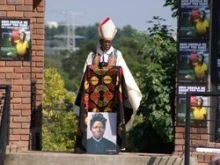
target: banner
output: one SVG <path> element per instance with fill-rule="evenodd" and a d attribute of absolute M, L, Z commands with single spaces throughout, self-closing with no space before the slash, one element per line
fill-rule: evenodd
<path fill-rule="evenodd" d="M 0 34 L 1 32 L 0 49 L 0 60 L 19 60 L 29 61 L 30 59 L 30 22 L 29 20 L 19 19 L 0 19 L 0 25 L 1 29 Z"/>
<path fill-rule="evenodd" d="M 208 44 L 204 42 L 179 42 L 178 45 L 178 81 L 181 82 L 194 82 L 198 83 L 198 82 L 202 83 L 207 82 L 208 78 L 209 59 L 208 48 Z"/>
<path fill-rule="evenodd" d="M 190 101 L 190 125 L 196 127 L 207 127 L 207 117 L 210 110 L 209 109 L 210 106 L 208 106 L 208 97 L 196 96 L 191 96 Z M 178 97 L 177 112 L 177 126 L 185 126 L 186 117 L 185 116 L 186 104 L 186 100 L 185 96 L 180 96 Z"/>
<path fill-rule="evenodd" d="M 180 14 L 179 15 L 178 38 L 181 39 L 208 39 L 209 35 L 210 19 L 210 10 L 209 1 L 207 0 L 180 0 L 180 5 L 179 10 Z"/>
<path fill-rule="evenodd" d="M 201 85 L 202 84 L 189 84 L 191 83 L 187 84 L 178 85 L 177 89 L 178 91 L 177 105 L 176 112 L 177 112 L 176 119 L 176 125 L 179 126 L 184 126 L 186 118 L 185 119 L 186 109 L 186 93 L 189 92 L 206 92 L 207 90 L 207 88 L 205 84 Z M 191 100 L 190 118 L 190 122 L 192 126 L 197 126 L 202 127 L 206 126 L 205 122 L 206 118 L 207 115 L 204 116 L 204 118 L 203 118 L 201 123 L 197 121 L 201 116 L 198 116 L 196 106 L 198 104 L 197 101 L 199 98 L 202 98 L 202 106 L 207 106 L 207 97 L 196 96 L 192 96 L 190 100 Z M 207 114 L 207 109 L 206 107 L 205 109 L 206 114 Z M 204 113 L 204 108 L 203 110 Z M 200 100 L 201 102 L 201 99 Z"/>

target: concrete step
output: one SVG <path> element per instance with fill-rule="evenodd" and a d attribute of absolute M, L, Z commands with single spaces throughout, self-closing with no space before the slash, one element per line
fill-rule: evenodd
<path fill-rule="evenodd" d="M 179 157 L 170 155 L 158 154 L 135 153 L 120 153 L 117 155 L 101 155 L 83 154 L 67 153 L 63 152 L 59 152 L 27 151 L 29 152 L 15 153 L 7 153 L 5 157 L 5 164 L 3 165 L 184 165 L 184 158 Z M 190 157 L 190 165 L 197 165 L 198 163 L 197 158 L 192 157 L 191 159 Z"/>

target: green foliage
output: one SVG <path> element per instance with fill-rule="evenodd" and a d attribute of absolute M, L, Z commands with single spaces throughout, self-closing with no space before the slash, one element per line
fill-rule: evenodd
<path fill-rule="evenodd" d="M 172 11 L 173 11 L 172 16 L 173 17 L 177 17 L 178 15 L 178 2 L 179 4 L 178 0 L 165 0 L 165 2 L 164 6 L 167 7 L 165 6 L 170 6 Z"/>
<path fill-rule="evenodd" d="M 138 55 L 143 61 L 139 68 L 140 70 L 137 74 L 137 81 L 139 82 L 139 86 L 142 92 L 143 96 L 142 102 L 138 112 L 138 117 L 135 122 L 133 129 L 129 133 L 129 140 L 131 145 L 130 147 L 134 150 L 144 152 L 161 152 L 162 146 L 166 146 L 168 144 L 172 144 L 173 140 L 173 117 L 171 113 L 175 111 L 174 109 L 175 79 L 175 71 L 176 47 L 176 42 L 172 39 L 171 34 L 171 30 L 169 30 L 167 26 L 159 24 L 158 21 L 162 21 L 164 20 L 154 16 L 153 27 L 149 29 L 149 34 L 140 33 L 136 35 L 137 39 L 136 41 L 140 47 L 137 49 L 139 50 Z M 139 138 L 136 136 L 139 131 Z M 140 143 L 141 140 L 144 143 Z M 155 150 L 150 150 L 153 148 Z"/>
<path fill-rule="evenodd" d="M 50 110 L 51 111 L 43 110 L 44 122 L 43 129 L 42 127 L 43 137 L 43 150 L 46 151 L 73 151 L 75 143 L 75 137 L 76 123 L 75 124 L 76 119 L 73 113 L 73 112 L 60 111 L 56 111 Z"/>
<path fill-rule="evenodd" d="M 43 136 L 42 145 L 43 150 L 56 151 L 69 151 L 73 150 L 74 142 L 75 144 L 76 121 L 76 117 L 73 113 L 73 102 L 76 96 L 72 93 L 69 93 L 64 87 L 64 81 L 62 80 L 60 75 L 55 68 L 47 68 L 44 72 L 44 82 L 43 105 L 43 125 L 42 132 Z"/>

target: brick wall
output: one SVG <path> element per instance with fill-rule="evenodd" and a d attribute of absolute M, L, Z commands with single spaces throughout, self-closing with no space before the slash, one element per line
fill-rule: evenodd
<path fill-rule="evenodd" d="M 41 125 L 41 110 L 43 87 L 43 77 L 44 55 L 44 22 L 45 0 L 0 0 L 0 18 L 30 19 L 31 45 L 31 61 L 0 61 L 0 84 L 9 84 L 12 86 L 11 91 L 11 108 L 10 127 L 10 131 L 9 144 L 7 150 L 12 152 L 15 151 L 36 149 L 36 132 L 39 136 Z M 36 81 L 36 96 L 35 113 L 33 117 L 31 107 L 31 83 L 33 80 Z M 31 117 L 38 118 L 30 129 Z"/>
<path fill-rule="evenodd" d="M 215 158 L 217 154 L 215 153 L 201 153 L 196 151 L 196 147 L 200 147 L 203 146 L 213 148 L 218 148 L 220 147 L 220 143 L 209 142 L 209 135 L 206 133 L 208 132 L 207 128 L 190 128 L 190 133 L 191 131 L 190 138 L 190 156 L 197 157 L 199 165 L 206 165 L 210 163 L 213 159 L 217 159 Z M 185 146 L 185 127 L 175 127 L 175 150 L 174 155 L 183 156 L 184 156 Z M 192 133 L 197 133 L 195 134 Z M 220 161 L 220 156 L 219 159 Z"/>

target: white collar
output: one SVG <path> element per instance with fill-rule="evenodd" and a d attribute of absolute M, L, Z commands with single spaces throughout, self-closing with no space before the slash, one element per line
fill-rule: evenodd
<path fill-rule="evenodd" d="M 109 50 L 107 52 L 103 52 L 101 49 L 100 44 L 97 45 L 97 50 L 98 54 L 100 54 L 102 56 L 104 54 L 110 55 L 111 53 L 112 51 L 113 53 L 114 48 L 111 46 Z"/>
<path fill-rule="evenodd" d="M 96 142 L 100 142 L 101 141 L 103 137 L 99 138 L 101 139 L 97 139 L 93 137 L 92 137 Z"/>

